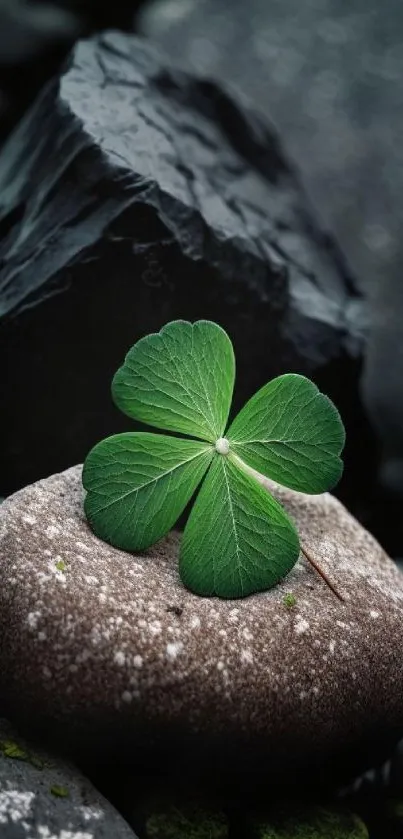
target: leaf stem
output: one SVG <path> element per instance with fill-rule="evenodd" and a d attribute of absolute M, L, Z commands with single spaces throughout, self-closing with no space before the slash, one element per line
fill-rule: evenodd
<path fill-rule="evenodd" d="M 312 566 L 325 582 L 338 599 L 342 602 L 346 602 L 344 598 L 338 591 L 334 585 L 329 579 L 323 569 L 319 566 L 310 553 L 301 543 L 300 545 L 301 551 L 305 557 Z"/>

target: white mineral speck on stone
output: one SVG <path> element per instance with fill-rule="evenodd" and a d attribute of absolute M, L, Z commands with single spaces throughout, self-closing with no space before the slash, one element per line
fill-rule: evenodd
<path fill-rule="evenodd" d="M 333 654 L 335 650 L 336 642 L 333 640 L 332 639 L 329 643 L 329 649 L 331 654 Z"/>
<path fill-rule="evenodd" d="M 377 619 L 380 615 L 380 613 L 379 612 L 375 610 L 371 610 L 370 613 L 370 617 L 373 619 Z"/>
<path fill-rule="evenodd" d="M 53 538 L 60 534 L 60 528 L 54 525 L 50 525 L 46 528 L 45 533 L 46 537 L 51 538 Z"/>
<path fill-rule="evenodd" d="M 133 666 L 137 669 L 141 669 L 143 665 L 143 658 L 139 655 L 135 655 L 133 658 Z"/>
<path fill-rule="evenodd" d="M 218 661 L 217 664 L 217 668 L 220 672 L 221 671 L 223 670 L 225 666 L 223 661 Z"/>
<path fill-rule="evenodd" d="M 133 697 L 132 693 L 126 690 L 122 694 L 122 699 L 125 703 L 129 703 L 132 701 Z"/>
<path fill-rule="evenodd" d="M 34 525 L 36 522 L 37 521 L 35 517 L 27 514 L 22 516 L 22 520 L 26 523 L 30 525 Z"/>
<path fill-rule="evenodd" d="M 193 629 L 197 629 L 200 628 L 201 624 L 200 618 L 197 616 L 193 616 L 191 619 L 190 623 L 190 627 Z"/>
<path fill-rule="evenodd" d="M 14 832 L 10 822 L 20 826 L 25 834 L 25 829 L 23 819 L 27 819 L 30 815 L 33 802 L 36 796 L 36 792 L 24 792 L 10 789 L 10 790 L 2 788 L 0 795 L 0 824 L 6 825 L 6 832 Z M 19 833 L 19 827 L 15 828 Z M 10 830 L 7 829 L 8 824 Z"/>
<path fill-rule="evenodd" d="M 79 550 L 90 551 L 91 549 L 88 545 L 80 541 L 76 541 L 75 545 Z"/>
<path fill-rule="evenodd" d="M 181 652 L 184 646 L 182 642 L 173 642 L 167 644 L 166 648 L 166 652 L 167 656 L 170 660 L 175 660 L 180 652 Z"/>
<path fill-rule="evenodd" d="M 149 623 L 149 630 L 152 635 L 156 635 L 160 634 L 161 630 L 161 625 L 160 621 L 156 620 Z"/>
<path fill-rule="evenodd" d="M 35 630 L 37 629 L 38 623 L 39 620 L 41 616 L 41 612 L 37 611 L 35 612 L 30 612 L 27 617 L 27 622 L 30 629 Z"/>
<path fill-rule="evenodd" d="M 38 641 L 42 641 L 46 640 L 47 636 L 46 632 L 44 631 L 40 631 L 38 634 Z"/>
<path fill-rule="evenodd" d="M 126 661 L 125 654 L 121 651 L 117 651 L 114 656 L 114 661 L 117 665 L 122 666 L 125 664 L 125 659 Z"/>
<path fill-rule="evenodd" d="M 309 622 L 303 618 L 299 618 L 295 625 L 295 633 L 298 635 L 305 633 L 309 628 Z"/>
<path fill-rule="evenodd" d="M 252 652 L 248 649 L 244 648 L 246 649 L 242 649 L 241 654 L 241 660 L 243 663 L 247 663 L 249 664 L 253 663 L 253 657 Z"/>

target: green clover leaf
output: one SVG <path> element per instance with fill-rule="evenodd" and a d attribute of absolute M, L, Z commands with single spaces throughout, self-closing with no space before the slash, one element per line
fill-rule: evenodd
<path fill-rule="evenodd" d="M 207 321 L 199 321 L 193 324 L 183 321 L 175 321 L 168 324 L 157 334 L 152 334 L 138 341 L 127 354 L 124 364 L 117 372 L 112 383 L 112 394 L 116 405 L 130 417 L 157 428 L 184 433 L 213 443 L 224 433 L 231 405 L 235 376 L 235 360 L 232 344 L 226 333 L 217 325 Z"/>
<path fill-rule="evenodd" d="M 145 337 L 134 345 L 112 381 L 112 395 L 117 406 L 131 417 L 163 430 L 181 432 L 196 439 L 186 439 L 146 432 L 122 433 L 103 440 L 92 449 L 84 463 L 85 513 L 95 534 L 114 546 L 129 551 L 145 550 L 169 531 L 201 484 L 182 538 L 179 566 L 182 583 L 199 595 L 235 598 L 271 588 L 291 570 L 300 553 L 298 533 L 282 507 L 253 475 L 254 470 L 286 486 L 309 493 L 318 493 L 334 487 L 342 473 L 341 453 L 345 437 L 341 419 L 333 403 L 306 377 L 286 373 L 267 384 L 250 399 L 226 431 L 236 371 L 232 342 L 221 328 L 210 321 L 173 321 L 156 334 Z"/>
<path fill-rule="evenodd" d="M 95 446 L 86 459 L 83 476 L 84 485 L 88 492 L 85 502 L 85 513 L 97 536 L 117 547 L 127 551 L 144 550 L 166 534 L 176 522 L 204 475 L 214 454 L 211 445 L 201 442 L 142 432 L 128 432 L 107 438 Z"/>
<path fill-rule="evenodd" d="M 283 485 L 299 491 L 313 494 L 323 492 L 334 487 L 340 479 L 343 467 L 340 455 L 345 443 L 345 432 L 337 410 L 329 398 L 322 394 L 314 383 L 302 376 L 295 374 L 286 374 L 275 379 L 264 386 L 253 396 L 239 413 L 228 430 L 227 435 L 232 450 L 248 465 L 257 471 Z"/>
<path fill-rule="evenodd" d="M 271 588 L 290 571 L 299 555 L 299 539 L 295 528 L 281 506 L 258 482 L 244 471 L 232 458 L 218 455 L 214 460 L 200 490 L 186 526 L 181 545 L 180 562 L 180 574 L 185 586 L 200 594 L 226 597 L 245 596 L 254 592 Z"/>

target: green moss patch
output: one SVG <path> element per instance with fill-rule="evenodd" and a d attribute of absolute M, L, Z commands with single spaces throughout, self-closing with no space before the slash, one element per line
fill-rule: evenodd
<path fill-rule="evenodd" d="M 285 594 L 282 600 L 283 605 L 288 609 L 292 608 L 296 605 L 297 601 L 295 595 L 289 592 Z"/>
<path fill-rule="evenodd" d="M 368 839 L 368 832 L 365 826 L 358 816 L 346 812 L 329 810 L 322 808 L 316 808 L 308 812 L 296 814 L 291 816 L 278 817 L 270 822 L 262 822 L 256 825 L 253 835 L 253 839 Z"/>
<path fill-rule="evenodd" d="M 223 814 L 210 812 L 199 808 L 189 808 L 183 809 L 173 807 L 151 815 L 146 821 L 147 839 L 228 839 L 228 823 Z"/>
<path fill-rule="evenodd" d="M 39 770 L 51 764 L 47 764 L 40 757 L 33 752 L 29 751 L 14 740 L 9 739 L 0 740 L 0 752 L 4 757 L 23 761 L 27 762 Z"/>

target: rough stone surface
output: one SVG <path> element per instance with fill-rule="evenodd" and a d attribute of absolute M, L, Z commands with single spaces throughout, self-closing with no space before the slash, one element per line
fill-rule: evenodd
<path fill-rule="evenodd" d="M 361 345 L 363 311 L 361 298 L 337 251 L 316 222 L 272 128 L 213 84 L 203 83 L 178 70 L 140 39 L 115 33 L 80 43 L 59 83 L 48 86 L 0 154 L 0 349 L 4 371 L 0 381 L 0 404 L 5 404 L 0 471 L 3 495 L 82 459 L 97 440 L 124 427 L 109 398 L 110 380 L 132 343 L 174 318 L 211 318 L 229 330 L 238 358 L 238 404 L 272 376 L 290 369 L 326 378 L 326 390 L 349 411 L 355 396 Z M 361 439 L 364 430 L 353 417 Z"/>
<path fill-rule="evenodd" d="M 77 751 L 130 763 L 131 767 L 160 766 L 171 776 L 176 770 L 203 771 L 221 782 L 259 775 L 261 784 L 286 775 L 288 785 L 302 773 L 309 781 L 334 779 L 341 767 L 352 773 L 375 758 L 379 747 L 387 750 L 403 728 L 403 577 L 376 542 L 330 495 L 312 497 L 277 488 L 275 493 L 296 520 L 303 543 L 321 563 L 346 601 L 340 602 L 310 567 L 300 561 L 283 583 L 269 592 L 238 601 L 199 598 L 183 588 L 177 570 L 179 534 L 173 533 L 143 555 L 131 555 L 111 548 L 93 536 L 84 517 L 80 466 L 28 487 L 5 501 L 0 508 L 0 700 L 17 721 L 50 733 Z M 284 597 L 289 591 L 296 598 L 294 607 Z"/>
<path fill-rule="evenodd" d="M 123 819 L 82 774 L 74 767 L 24 740 L 6 720 L 0 718 L 0 834 L 3 839 L 136 839 L 135 834 Z"/>

